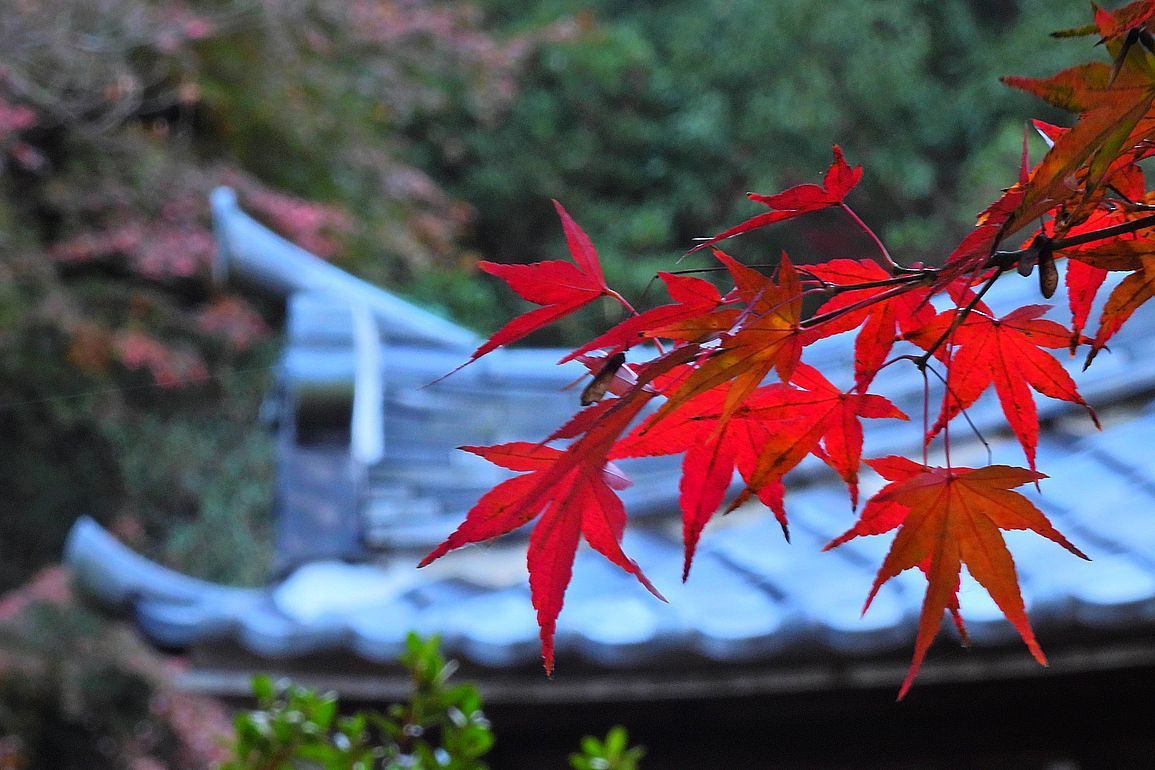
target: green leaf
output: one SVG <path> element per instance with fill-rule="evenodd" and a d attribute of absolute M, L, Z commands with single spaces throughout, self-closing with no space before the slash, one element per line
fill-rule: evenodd
<path fill-rule="evenodd" d="M 270 702 L 276 697 L 276 688 L 271 677 L 264 674 L 258 674 L 253 677 L 252 682 L 252 691 L 255 698 L 260 702 Z"/>

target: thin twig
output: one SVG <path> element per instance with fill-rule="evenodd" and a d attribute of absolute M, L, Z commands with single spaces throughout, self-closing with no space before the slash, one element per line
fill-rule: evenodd
<path fill-rule="evenodd" d="M 926 280 L 939 272 L 933 269 L 919 269 L 919 272 L 910 272 L 890 278 L 853 284 L 839 285 L 830 285 L 828 291 L 834 294 L 844 293 L 850 291 L 862 290 L 872 288 L 880 288 L 910 284 L 914 284 Z"/>
<path fill-rule="evenodd" d="M 970 412 L 960 406 L 959 412 L 970 427 L 970 431 L 975 434 L 975 438 L 986 448 L 986 463 L 990 464 L 993 456 L 990 443 L 979 429 L 974 420 L 970 418 Z M 956 402 L 962 404 L 961 400 L 949 383 L 933 366 L 927 365 L 925 369 L 938 378 L 947 392 Z M 924 437 L 923 444 L 923 448 L 924 454 L 931 441 L 926 441 Z M 931 429 L 927 428 L 923 435 L 929 434 Z M 929 403 L 923 405 L 925 410 Z M 929 397 L 925 401 L 930 402 Z M 948 374 L 950 369 L 947 369 Z"/>
<path fill-rule="evenodd" d="M 1074 247 L 1099 240 L 1110 238 L 1115 236 L 1129 233 L 1155 225 L 1155 213 L 1141 218 L 1091 232 L 1054 240 L 1052 244 L 1052 249 L 1057 250 Z"/>
<path fill-rule="evenodd" d="M 668 271 L 662 271 L 675 275 L 681 275 L 697 273 L 722 272 L 727 272 L 729 268 L 722 266 L 705 267 Z M 746 265 L 747 267 L 756 268 L 760 268 L 777 269 L 781 263 L 755 263 Z"/>

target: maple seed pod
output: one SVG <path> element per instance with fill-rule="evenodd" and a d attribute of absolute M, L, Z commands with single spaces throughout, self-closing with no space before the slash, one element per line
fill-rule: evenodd
<path fill-rule="evenodd" d="M 1037 255 L 1032 249 L 1022 256 L 1019 261 L 1017 267 L 1017 271 L 1019 275 L 1025 277 L 1030 275 L 1037 261 Z"/>
<path fill-rule="evenodd" d="M 1049 246 L 1040 251 L 1038 259 L 1038 271 L 1040 290 L 1044 298 L 1051 298 L 1057 289 L 1059 277 L 1057 268 Z"/>
<path fill-rule="evenodd" d="M 625 356 L 624 352 L 618 352 L 608 358 L 589 384 L 582 391 L 580 399 L 581 406 L 588 406 L 600 402 L 604 397 L 614 376 L 625 362 Z"/>

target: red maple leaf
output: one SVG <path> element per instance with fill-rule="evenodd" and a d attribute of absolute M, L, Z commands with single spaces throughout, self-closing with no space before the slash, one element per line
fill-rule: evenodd
<path fill-rule="evenodd" d="M 1065 278 L 1068 295 L 1068 302 L 1072 318 L 1072 325 L 1069 346 L 1070 352 L 1074 354 L 1083 336 L 1094 301 L 1099 289 L 1107 277 L 1108 271 L 1082 261 L 1068 260 Z"/>
<path fill-rule="evenodd" d="M 855 390 L 841 391 L 829 382 L 818 370 L 803 364 L 798 364 L 791 382 L 804 388 L 787 389 L 770 404 L 753 403 L 743 408 L 742 413 L 748 421 L 760 421 L 769 434 L 761 445 L 752 467 L 742 474 L 747 486 L 727 508 L 732 511 L 770 484 L 777 483 L 809 453 L 815 454 L 837 472 L 848 483 L 852 506 L 857 507 L 857 476 L 862 450 L 861 418 L 884 418 L 907 419 L 906 415 L 885 398 Z"/>
<path fill-rule="evenodd" d="M 1100 34 L 1104 40 L 1116 39 L 1125 35 L 1133 28 L 1145 26 L 1150 27 L 1152 18 L 1155 17 L 1155 3 L 1150 0 L 1139 0 L 1110 12 L 1094 4 L 1095 24 Z"/>
<path fill-rule="evenodd" d="M 1001 197 L 980 213 L 975 227 L 949 255 L 934 284 L 936 292 L 966 276 L 980 272 L 1005 235 L 1015 230 L 1019 225 L 1012 225 L 1013 218 L 1022 207 L 1028 189 L 1019 182 L 1004 191 Z"/>
<path fill-rule="evenodd" d="M 1034 78 L 1006 76 L 1001 79 L 1006 85 L 1026 91 L 1061 109 L 1074 113 L 1084 113 L 1118 98 L 1121 93 L 1151 86 L 1133 70 L 1129 69 L 1112 78 L 1112 66 L 1103 62 L 1089 62 L 1072 67 L 1045 78 Z"/>
<path fill-rule="evenodd" d="M 611 457 L 633 457 L 685 453 L 680 493 L 685 551 L 684 578 L 688 573 L 702 529 L 719 509 L 736 467 L 748 487 L 744 498 L 754 494 L 774 512 L 784 530 L 788 531 L 783 499 L 782 478 L 812 452 L 829 464 L 849 485 L 853 507 L 857 507 L 857 483 L 863 440 L 861 418 L 886 418 L 907 419 L 905 415 L 882 396 L 840 391 L 811 366 L 798 364 L 791 385 L 777 383 L 757 389 L 722 426 L 729 385 L 699 395 L 668 417 L 652 416 L 616 445 Z"/>
<path fill-rule="evenodd" d="M 824 377 L 818 369 L 799 363 L 791 383 L 805 389 L 809 397 L 807 408 L 810 419 L 823 425 L 822 440 L 823 451 L 822 458 L 848 484 L 852 508 L 858 508 L 858 471 L 861 464 L 863 441 L 862 418 L 907 420 L 908 416 L 883 396 L 853 390 L 842 392 Z M 750 409 L 749 417 L 755 419 L 761 415 L 755 405 Z"/>
<path fill-rule="evenodd" d="M 1098 330 L 1087 359 L 1086 365 L 1090 365 L 1091 361 L 1138 308 L 1155 295 L 1155 253 L 1139 256 L 1140 268 L 1126 277 L 1114 288 L 1102 310 Z"/>
<path fill-rule="evenodd" d="M 421 562 L 422 566 L 456 548 L 500 536 L 537 518 L 527 553 L 532 603 L 537 612 L 545 669 L 552 673 L 554 660 L 554 631 L 570 578 L 576 550 L 581 537 L 613 563 L 632 574 L 656 596 L 661 597 L 634 562 L 621 551 L 620 543 L 626 518 L 620 499 L 612 492 L 619 475 L 607 459 L 614 444 L 657 392 L 649 383 L 685 365 L 697 352 L 693 345 L 670 352 L 639 368 L 634 384 L 621 396 L 590 405 L 581 415 L 594 415 L 596 419 L 574 420 L 559 432 L 575 438 L 564 450 L 521 442 L 485 448 L 464 448 L 512 470 L 529 471 L 526 475 L 507 480 L 490 491 L 469 511 L 463 524 Z"/>
<path fill-rule="evenodd" d="M 893 262 L 883 244 L 844 202 L 861 177 L 837 149 L 822 184 L 802 184 L 775 195 L 749 195 L 769 210 L 698 244 L 694 251 L 755 229 L 828 208 L 842 208 L 878 245 L 881 262 L 838 260 L 812 268 L 805 283 L 787 258 L 768 276 L 715 251 L 736 285 L 725 295 L 701 279 L 662 274 L 673 302 L 639 314 L 607 286 L 590 240 L 558 205 L 573 262 L 482 268 L 504 279 L 523 297 L 542 306 L 499 329 L 472 357 L 514 341 L 603 295 L 619 300 L 633 315 L 566 357 L 582 361 L 595 375 L 581 396 L 587 406 L 547 440 L 571 440 L 565 450 L 524 443 L 470 450 L 524 474 L 503 483 L 481 499 L 455 533 L 425 559 L 536 521 L 526 556 L 547 671 L 553 668 L 553 633 L 581 537 L 650 587 L 619 545 L 626 515 L 612 489 L 626 483 L 609 458 L 650 454 L 685 453 L 680 491 L 687 572 L 703 528 L 723 502 L 736 470 L 746 485 L 730 508 L 757 494 L 785 524 L 783 478 L 810 453 L 825 461 L 845 480 L 856 505 L 864 417 L 905 418 L 890 402 L 866 391 L 899 337 L 923 346 L 926 356 L 903 356 L 925 370 L 933 354 L 944 366 L 946 384 L 942 412 L 925 437 L 928 441 L 992 386 L 1031 467 L 933 468 L 895 457 L 870 462 L 890 483 L 865 506 L 857 524 L 828 547 L 862 535 L 899 530 L 866 601 L 868 606 L 882 584 L 905 569 L 919 567 L 929 579 L 911 665 L 899 696 L 906 694 L 947 611 L 961 627 L 957 592 L 963 565 L 989 592 L 1040 662 L 1043 658 L 1029 626 L 1003 529 L 1032 529 L 1081 556 L 1015 488 L 1044 477 L 1034 469 L 1039 429 L 1034 392 L 1087 407 L 1067 373 L 1047 350 L 1084 344 L 1083 329 L 1107 271 L 1129 272 L 1106 302 L 1088 363 L 1140 305 L 1155 295 L 1155 248 L 1150 246 L 1155 198 L 1147 190 L 1138 162 L 1155 154 L 1154 0 L 1143 0 L 1111 13 L 1096 9 L 1096 26 L 1071 33 L 1099 33 L 1113 63 L 1076 66 L 1050 78 L 1007 81 L 1077 115 L 1070 129 L 1034 123 L 1051 148 L 1032 170 L 1025 141 L 1016 183 L 980 214 L 976 227 L 948 256 L 943 267 L 906 268 Z M 1041 293 L 1049 297 L 1058 279 L 1054 259 L 1067 257 L 1073 330 L 1041 318 L 1047 306 L 1031 305 L 997 318 L 978 298 L 1005 271 L 1039 269 Z M 856 328 L 854 382 L 845 392 L 800 360 L 804 346 L 817 339 Z M 673 342 L 648 362 L 626 364 L 626 351 L 647 340 Z M 802 295 L 827 291 L 828 300 L 810 320 L 802 321 Z M 936 315 L 928 299 L 949 293 L 956 308 Z M 1037 227 L 1020 249 L 1002 247 L 1009 235 Z M 667 401 L 622 439 L 659 394 Z"/>
<path fill-rule="evenodd" d="M 615 445 L 610 457 L 619 458 L 652 456 L 684 453 L 679 501 L 683 516 L 684 563 L 683 580 L 687 579 L 701 531 L 721 506 L 736 467 L 745 479 L 754 470 L 759 454 L 775 434 L 802 437 L 816 427 L 805 423 L 803 414 L 780 414 L 776 424 L 760 419 L 747 419 L 747 411 L 789 396 L 795 390 L 779 383 L 756 390 L 731 420 L 719 427 L 729 389 L 727 384 L 701 394 L 670 415 L 660 418 L 652 416 Z M 779 478 L 760 486 L 759 497 L 774 513 L 784 531 L 788 532 L 783 497 L 784 491 Z M 802 441 L 795 441 L 799 452 L 791 468 L 810 451 Z"/>
<path fill-rule="evenodd" d="M 602 296 L 620 296 L 607 286 L 595 248 L 587 235 L 570 216 L 556 199 L 554 205 L 562 221 L 563 228 L 573 263 L 557 260 L 525 264 L 504 265 L 485 261 L 477 263 L 482 270 L 502 279 L 522 298 L 543 306 L 517 317 L 502 327 L 472 353 L 467 364 L 501 346 L 510 344 L 545 326 L 566 316 Z"/>
<path fill-rule="evenodd" d="M 567 355 L 562 362 L 577 358 L 591 351 L 600 349 L 621 350 L 632 346 L 651 336 L 660 336 L 662 331 L 685 321 L 708 315 L 723 302 L 717 288 L 709 282 L 699 278 L 659 272 L 674 303 L 656 307 L 626 319 L 614 327 Z"/>
<path fill-rule="evenodd" d="M 1096 414 L 1079 394 L 1072 378 L 1053 356 L 1040 348 L 1067 348 L 1071 333 L 1059 323 L 1041 318 L 1050 305 L 1030 305 L 1017 309 L 1001 318 L 995 318 L 982 306 L 976 306 L 953 332 L 952 339 L 957 348 L 949 358 L 942 347 L 938 352 L 947 362 L 947 386 L 940 415 L 927 437 L 927 441 L 944 428 L 961 411 L 968 408 L 993 384 L 1008 422 L 1021 444 L 1031 469 L 1035 470 L 1035 454 L 1038 441 L 1038 415 L 1031 388 L 1046 396 L 1083 406 L 1098 426 Z M 940 339 L 962 311 L 955 309 L 942 313 L 910 339 L 926 347 Z"/>
<path fill-rule="evenodd" d="M 1021 187 L 1021 195 L 1013 212 L 1005 219 L 999 232 L 1000 236 L 1014 232 L 1079 195 L 1083 201 L 1093 200 L 1088 192 L 1098 187 L 1118 168 L 1118 163 L 1129 163 L 1131 159 L 1119 160 L 1120 150 L 1142 145 L 1155 128 L 1149 120 L 1141 121 L 1150 109 L 1155 95 L 1155 90 L 1149 80 L 1146 87 L 1115 94 L 1113 98 L 1102 101 L 1081 116 L 1074 126 L 1055 138 L 1053 144 L 1041 163 L 1033 170 L 1029 182 Z M 1078 221 L 1083 217 L 1075 216 L 1073 220 Z"/>
<path fill-rule="evenodd" d="M 1042 474 L 1024 469 L 998 465 L 978 469 L 926 467 L 901 457 L 891 457 L 867 462 L 890 482 L 867 503 L 856 526 L 824 547 L 828 550 L 856 537 L 883 533 L 899 527 L 898 533 L 876 577 L 863 609 L 864 613 L 883 584 L 906 569 L 921 567 L 929 582 L 922 608 L 912 663 L 897 697 L 905 697 L 940 627 L 944 612 L 957 605 L 957 593 L 962 565 L 985 588 L 1025 642 L 1034 657 L 1045 665 L 1046 661 L 1028 621 L 1013 561 L 999 530 L 1033 530 L 1082 558 L 1088 558 L 1067 540 L 1028 499 L 1011 489 L 1046 477 Z"/>
<path fill-rule="evenodd" d="M 620 544 L 626 520 L 625 510 L 611 486 L 621 486 L 618 473 L 586 464 L 568 464 L 556 473 L 568 454 L 564 451 L 524 441 L 487 447 L 461 447 L 503 467 L 529 473 L 504 481 L 481 498 L 458 528 L 418 564 L 423 567 L 455 548 L 504 535 L 540 517 L 530 537 L 527 561 L 530 578 L 531 598 L 538 615 L 545 668 L 551 674 L 553 667 L 553 636 L 580 538 L 636 578 L 659 599 L 663 598 L 638 567 L 622 550 Z M 548 474 L 558 477 L 547 480 L 542 491 L 542 480 Z"/>
<path fill-rule="evenodd" d="M 1133 271 L 1142 269 L 1142 256 L 1155 254 L 1155 244 L 1135 233 L 1127 233 L 1112 238 L 1094 241 L 1057 251 L 1055 257 L 1068 257 L 1065 279 L 1072 318 L 1072 332 L 1070 348 L 1072 355 L 1081 341 L 1095 298 L 1109 271 Z M 1140 217 L 1146 212 L 1112 202 L 1091 213 L 1084 222 L 1066 229 L 1065 236 L 1072 237 L 1119 225 Z M 1146 196 L 1142 170 L 1134 164 L 1128 164 L 1112 177 L 1111 187 L 1130 200 L 1142 201 Z M 1053 220 L 1045 229 L 1053 236 Z"/>
<path fill-rule="evenodd" d="M 691 253 L 712 245 L 720 241 L 769 225 L 842 204 L 846 196 L 860 181 L 862 174 L 862 166 L 851 167 L 847 164 L 839 146 L 835 145 L 833 149 L 834 161 L 826 173 L 822 185 L 807 183 L 798 185 L 771 196 L 748 192 L 747 197 L 770 208 L 770 212 L 753 217 L 715 236 L 706 239 L 691 249 Z"/>

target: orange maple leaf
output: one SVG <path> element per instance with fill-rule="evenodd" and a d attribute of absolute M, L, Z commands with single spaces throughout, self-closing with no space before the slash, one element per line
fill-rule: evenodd
<path fill-rule="evenodd" d="M 895 456 L 867 462 L 890 482 L 867 503 L 857 525 L 827 545 L 825 551 L 861 535 L 879 534 L 900 527 L 863 607 L 864 614 L 882 585 L 906 569 L 920 567 L 929 581 L 922 608 L 912 663 L 898 695 L 900 700 L 908 692 L 939 629 L 945 612 L 955 606 L 962 565 L 987 591 L 1023 639 L 1033 656 L 1043 665 L 1047 663 L 1030 627 L 1012 559 L 999 530 L 1033 530 L 1084 559 L 1089 558 L 1057 531 L 1041 511 L 1013 488 L 1045 478 L 1044 474 L 1021 468 L 999 465 L 976 469 L 929 467 Z"/>
<path fill-rule="evenodd" d="M 1155 295 L 1155 255 L 1143 255 L 1138 258 L 1142 267 L 1126 277 L 1115 287 L 1102 310 L 1098 331 L 1084 368 L 1089 365 L 1098 353 L 1131 316 L 1137 308 L 1145 303 Z"/>
<path fill-rule="evenodd" d="M 789 259 L 783 254 L 776 281 L 716 250 L 715 255 L 727 267 L 735 281 L 737 294 L 746 306 L 741 313 L 733 310 L 717 311 L 694 323 L 688 336 L 699 342 L 703 334 L 717 331 L 723 322 L 728 328 L 720 334 L 717 348 L 707 352 L 698 367 L 675 389 L 652 419 L 657 422 L 693 398 L 727 382 L 731 383 L 718 423 L 719 430 L 773 369 L 784 382 L 789 380 L 800 358 L 803 342 L 799 325 L 801 317 L 801 286 L 798 274 Z M 651 331 L 649 335 L 684 339 L 682 324 Z"/>

